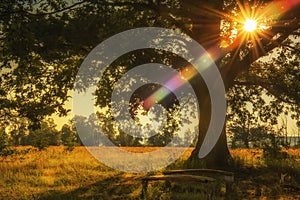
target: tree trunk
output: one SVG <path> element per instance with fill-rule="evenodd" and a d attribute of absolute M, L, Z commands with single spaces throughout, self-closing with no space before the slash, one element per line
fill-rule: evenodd
<path fill-rule="evenodd" d="M 224 124 L 223 130 L 216 144 L 210 153 L 203 159 L 199 162 L 199 151 L 204 139 L 210 122 L 211 112 L 211 105 L 209 93 L 207 87 L 205 83 L 202 79 L 200 75 L 198 75 L 190 81 L 197 96 L 199 102 L 200 108 L 200 114 L 199 129 L 198 140 L 194 149 L 190 157 L 187 162 L 191 163 L 193 167 L 197 168 L 202 167 L 204 161 L 205 166 L 209 168 L 216 168 L 220 169 L 228 167 L 228 162 L 231 157 L 228 149 L 226 135 L 226 124 Z M 197 19 L 193 20 L 193 33 L 192 37 L 197 41 L 207 50 L 213 47 L 218 47 L 220 38 L 219 36 L 220 30 L 220 24 L 221 20 L 220 17 L 213 13 L 212 10 L 218 11 L 222 11 L 223 0 L 215 0 L 211 1 L 204 0 L 189 2 L 189 6 L 188 11 L 192 5 L 197 5 L 198 13 L 196 14 L 201 15 Z M 212 36 L 217 36 L 214 38 L 210 37 Z M 228 81 L 224 81 L 225 85 Z"/>
<path fill-rule="evenodd" d="M 195 148 L 192 152 L 188 160 L 188 162 L 195 163 L 193 167 L 197 168 L 206 166 L 204 167 L 215 169 L 226 169 L 228 168 L 231 157 L 230 153 L 228 149 L 227 142 L 225 126 L 227 124 L 225 124 L 222 132 L 216 144 L 212 150 L 202 161 L 203 162 L 197 162 L 197 160 L 199 160 L 198 154 L 204 138 L 206 132 L 205 132 L 204 128 L 200 129 L 202 128 L 200 127 L 202 123 L 200 123 L 199 128 L 199 135 L 197 143 Z M 201 165 L 203 166 L 198 166 Z"/>
<path fill-rule="evenodd" d="M 229 162 L 228 162 L 231 157 L 228 148 L 227 144 L 226 131 L 226 122 L 224 125 L 223 130 L 216 144 L 212 150 L 203 160 L 199 161 L 199 151 L 205 137 L 210 122 L 211 114 L 211 103 L 210 98 L 207 87 L 205 83 L 199 75 L 190 81 L 194 89 L 198 99 L 200 108 L 200 113 L 199 130 L 198 139 L 195 148 L 187 162 L 191 163 L 195 168 L 204 167 L 200 165 L 204 164 L 206 168 L 224 169 L 228 167 Z"/>

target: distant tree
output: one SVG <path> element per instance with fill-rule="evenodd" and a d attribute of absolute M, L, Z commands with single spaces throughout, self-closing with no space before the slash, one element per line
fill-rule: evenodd
<path fill-rule="evenodd" d="M 29 131 L 29 134 L 26 139 L 26 143 L 29 145 L 31 145 L 37 147 L 41 150 L 42 150 L 51 145 L 52 145 L 56 146 L 61 144 L 61 137 L 60 132 L 56 130 L 56 125 L 52 119 L 47 120 L 43 121 L 42 121 L 39 129 L 34 129 Z"/>
<path fill-rule="evenodd" d="M 238 124 L 232 124 L 234 125 L 230 125 L 228 132 L 229 132 L 231 140 L 231 148 L 262 148 L 265 144 L 270 143 L 270 139 L 273 137 L 274 133 L 274 129 L 271 127 L 259 125 L 252 125 L 248 127 Z M 279 138 L 279 134 L 275 137 Z"/>
<path fill-rule="evenodd" d="M 6 131 L 7 125 L 9 125 L 5 123 L 1 123 L 4 121 L 0 121 L 0 156 L 8 156 L 13 154 L 17 151 L 11 148 L 12 144 L 12 140 L 10 136 Z"/>
<path fill-rule="evenodd" d="M 62 144 L 66 146 L 67 148 L 67 150 L 71 151 L 73 150 L 75 146 L 79 145 L 80 141 L 79 136 L 78 138 L 77 132 L 72 121 L 69 121 L 69 123 L 63 125 L 60 131 L 61 133 Z"/>
<path fill-rule="evenodd" d="M 0 155 L 5 155 L 11 144 L 9 137 L 7 133 L 4 132 L 6 131 L 0 130 Z"/>
<path fill-rule="evenodd" d="M 249 148 L 249 143 L 251 140 L 251 132 L 250 130 L 257 119 L 256 119 L 250 111 L 245 108 L 237 114 L 236 112 L 233 118 L 230 114 L 228 118 L 232 117 L 229 125 L 229 133 L 231 136 L 231 143 L 232 143 L 231 147 L 234 148 L 244 146 L 242 147 Z"/>
<path fill-rule="evenodd" d="M 77 122 L 76 127 L 76 131 L 84 134 L 79 135 L 77 134 L 80 139 L 79 138 L 80 143 L 89 146 L 93 146 L 108 145 L 103 138 L 104 137 L 108 137 L 103 135 L 102 136 L 100 129 L 102 130 L 101 127 L 101 123 L 98 119 L 98 118 L 96 114 L 92 114 L 88 117 L 82 116 L 75 116 L 72 120 L 72 122 L 76 121 Z M 116 134 L 110 134 L 115 131 L 114 130 L 109 128 L 109 126 L 107 123 L 107 127 L 104 128 L 104 132 L 108 133 L 109 135 L 113 135 L 113 137 L 118 137 L 118 135 Z M 108 130 L 112 130 L 112 132 L 105 132 Z M 112 141 L 114 141 L 113 138 Z"/>
<path fill-rule="evenodd" d="M 16 146 L 20 145 L 24 142 L 23 141 L 28 134 L 28 122 L 26 118 L 15 118 L 11 119 L 8 126 L 9 128 L 9 133 L 13 141 L 13 145 Z"/>

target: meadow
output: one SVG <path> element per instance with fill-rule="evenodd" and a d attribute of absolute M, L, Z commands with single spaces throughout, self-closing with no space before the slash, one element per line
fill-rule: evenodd
<path fill-rule="evenodd" d="M 102 164 L 87 152 L 84 147 L 77 147 L 72 151 L 67 151 L 62 147 L 50 147 L 44 150 L 40 151 L 32 147 L 16 147 L 18 153 L 10 156 L 0 157 L 0 199 L 102 199 L 140 199 L 142 187 L 141 180 L 146 174 L 132 174 L 120 172 L 110 168 Z M 300 190 L 298 190 L 300 170 L 300 149 L 290 149 L 286 151 L 289 156 L 289 160 L 279 161 L 275 161 L 271 164 L 262 159 L 262 150 L 237 149 L 239 150 L 230 150 L 233 157 L 232 169 L 235 173 L 235 182 L 233 188 L 233 193 L 230 199 L 300 199 Z M 150 185 L 147 192 L 147 199 L 204 199 L 203 192 L 192 189 L 194 184 L 185 184 L 184 186 L 174 185 L 170 188 L 165 188 L 163 183 L 158 182 Z M 189 149 L 177 162 L 168 168 L 175 168 L 179 169 L 184 168 L 184 162 L 193 149 Z M 220 183 L 213 199 L 225 199 L 224 190 L 224 184 Z M 203 191 L 207 186 L 199 186 Z M 136 148 L 131 151 L 141 151 Z"/>

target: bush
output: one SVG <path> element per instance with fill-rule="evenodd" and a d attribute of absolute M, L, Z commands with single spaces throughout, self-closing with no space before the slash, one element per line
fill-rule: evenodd
<path fill-rule="evenodd" d="M 281 140 L 275 137 L 272 137 L 271 142 L 267 143 L 264 144 L 263 151 L 263 155 L 262 157 L 265 163 L 268 168 L 282 174 L 286 174 L 290 176 L 294 181 L 295 182 L 299 182 L 300 174 L 300 164 L 291 156 L 286 152 L 282 150 L 288 147 L 288 144 L 287 144 Z"/>
<path fill-rule="evenodd" d="M 10 140 L 7 134 L 3 131 L 1 131 L 0 134 L 0 156 L 5 156 L 12 155 L 14 152 L 14 150 L 10 149 L 10 144 L 11 146 Z"/>
<path fill-rule="evenodd" d="M 283 160 L 288 158 L 288 154 L 287 153 L 282 151 L 283 149 L 288 147 L 288 144 L 284 143 L 282 140 L 278 139 L 275 135 L 271 135 L 271 137 L 264 143 L 262 148 L 263 150 L 263 156 L 262 156 L 268 166 L 268 164 L 269 161 L 278 160 Z"/>

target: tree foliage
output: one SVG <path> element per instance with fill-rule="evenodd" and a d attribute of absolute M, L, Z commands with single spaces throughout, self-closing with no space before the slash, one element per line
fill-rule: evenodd
<path fill-rule="evenodd" d="M 40 150 L 42 150 L 48 147 L 49 146 L 57 146 L 61 144 L 61 136 L 59 132 L 56 128 L 56 125 L 52 119 L 47 119 L 49 120 L 43 120 L 40 124 L 40 128 L 36 129 L 30 129 L 28 135 L 27 135 L 21 139 L 23 139 L 22 145 L 30 145 L 36 147 Z"/>
<path fill-rule="evenodd" d="M 68 111 L 63 105 L 69 97 L 68 93 L 73 87 L 75 76 L 83 59 L 91 49 L 105 39 L 117 33 L 132 28 L 148 26 L 155 26 L 178 29 L 186 33 L 199 42 L 208 50 L 212 48 L 214 53 L 220 53 L 215 59 L 225 84 L 229 106 L 228 115 L 229 119 L 245 117 L 248 113 L 247 106 L 252 105 L 251 113 L 258 117 L 261 121 L 273 124 L 277 123 L 276 118 L 282 113 L 291 113 L 294 118 L 299 121 L 299 29 L 299 1 L 288 1 L 284 0 L 276 1 L 265 0 L 257 1 L 214 0 L 210 1 L 199 0 L 195 1 L 189 0 L 149 0 L 129 1 L 125 0 L 107 1 L 89 0 L 85 1 L 43 0 L 16 0 L 6 1 L 0 2 L 0 106 L 1 119 L 14 118 L 27 118 L 32 126 L 36 126 L 44 118 L 54 113 L 61 115 L 66 115 Z M 264 28 L 254 36 L 243 33 L 240 20 L 245 13 L 249 13 L 259 11 L 267 14 L 261 18 Z M 192 83 L 200 102 L 207 102 L 201 97 L 209 95 L 200 88 L 204 85 L 198 80 Z M 102 106 L 108 95 L 98 94 L 97 104 Z M 201 145 L 201 139 L 205 133 L 205 121 L 200 131 L 197 148 Z M 117 69 L 118 63 L 109 72 L 118 77 Z M 220 140 L 225 141 L 217 144 L 225 147 L 226 142 L 224 133 Z M 285 5 L 278 8 L 277 13 L 269 9 L 279 5 Z M 151 56 L 154 60 L 162 55 L 155 52 Z M 130 60 L 131 64 L 135 62 L 134 58 Z M 262 58 L 267 55 L 270 59 Z"/>

